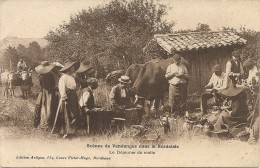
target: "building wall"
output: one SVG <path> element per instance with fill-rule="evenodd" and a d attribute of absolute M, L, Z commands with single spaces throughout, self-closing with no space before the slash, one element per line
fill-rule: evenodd
<path fill-rule="evenodd" d="M 210 78 L 212 74 L 212 68 L 215 64 L 219 63 L 222 67 L 222 70 L 225 71 L 225 66 L 227 61 L 231 59 L 231 53 L 233 50 L 233 48 L 220 48 L 216 49 L 207 49 L 199 51 L 195 51 L 186 53 L 181 53 L 185 59 L 186 59 L 190 62 L 190 66 L 188 69 L 190 77 L 190 80 L 188 88 L 188 92 L 189 94 L 198 92 L 200 93 L 204 91 L 205 90 L 205 86 L 209 81 Z"/>

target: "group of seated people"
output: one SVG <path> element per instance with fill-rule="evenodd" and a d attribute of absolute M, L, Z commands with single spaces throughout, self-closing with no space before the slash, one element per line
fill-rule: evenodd
<path fill-rule="evenodd" d="M 209 82 L 205 87 L 206 91 L 201 95 L 201 109 L 204 114 L 207 114 L 207 100 L 214 97 L 216 105 L 219 106 L 226 100 L 231 101 L 230 107 L 222 111 L 219 117 L 213 122 L 214 126 L 214 130 L 220 130 L 224 128 L 231 128 L 243 123 L 251 123 L 252 130 L 255 130 L 249 135 L 251 135 L 250 139 L 258 140 L 259 134 L 259 107 L 258 92 L 259 72 L 256 63 L 253 58 L 249 58 L 243 63 L 240 61 L 238 51 L 233 51 L 233 55 L 231 60 L 227 62 L 226 67 L 226 73 L 223 72 L 220 65 L 216 65 L 212 68 L 213 74 Z M 254 106 L 252 110 L 252 114 L 249 113 L 248 104 L 248 100 L 249 98 L 247 93 L 251 93 L 252 93 L 248 95 L 253 95 Z M 249 72 L 246 76 L 244 72 L 244 69 Z"/>

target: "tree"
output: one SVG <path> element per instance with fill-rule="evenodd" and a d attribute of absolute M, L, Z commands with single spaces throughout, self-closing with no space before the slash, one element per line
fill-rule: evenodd
<path fill-rule="evenodd" d="M 244 46 L 240 48 L 239 49 L 241 53 L 241 57 L 242 61 L 244 61 L 249 58 L 252 58 L 255 59 L 258 63 L 259 59 L 258 57 L 257 59 L 256 50 L 256 34 L 257 32 L 253 30 L 249 29 L 248 29 L 245 27 L 240 27 L 239 31 L 238 32 L 235 28 L 229 27 L 222 27 L 223 30 L 227 31 L 231 31 L 236 33 L 240 36 L 246 40 L 247 40 L 247 45 Z"/>
<path fill-rule="evenodd" d="M 208 24 L 198 23 L 197 28 L 196 27 L 195 31 L 211 31 L 211 30 Z"/>
<path fill-rule="evenodd" d="M 55 59 L 58 57 L 67 58 L 74 54 L 78 56 L 76 59 L 81 60 L 90 60 L 95 66 L 98 62 L 107 67 L 109 65 L 111 69 L 124 69 L 131 64 L 137 62 L 141 62 L 145 57 L 143 54 L 142 49 L 149 40 L 157 33 L 171 33 L 174 23 L 163 20 L 163 16 L 167 15 L 167 9 L 165 5 L 160 4 L 156 1 L 150 0 L 133 0 L 129 1 L 123 0 L 113 0 L 108 5 L 101 7 L 91 8 L 88 10 L 83 10 L 77 14 L 71 17 L 69 23 L 64 23 L 54 31 L 50 31 L 45 38 L 49 41 L 48 51 L 51 58 Z M 103 62 L 102 60 L 108 60 Z"/>
<path fill-rule="evenodd" d="M 39 44 L 35 41 L 34 41 L 30 43 L 29 42 L 29 47 L 27 49 L 27 55 L 28 53 L 27 57 L 33 61 L 38 61 L 42 59 L 41 48 Z"/>
<path fill-rule="evenodd" d="M 3 64 L 2 62 L 3 65 L 1 65 L 5 68 L 15 68 L 17 63 L 19 59 L 16 49 L 13 47 L 9 46 L 5 51 L 3 55 L 3 61 L 2 59 Z"/>
<path fill-rule="evenodd" d="M 27 54 L 27 49 L 24 45 L 20 44 L 19 44 L 16 50 L 19 57 L 21 58 L 25 58 Z"/>

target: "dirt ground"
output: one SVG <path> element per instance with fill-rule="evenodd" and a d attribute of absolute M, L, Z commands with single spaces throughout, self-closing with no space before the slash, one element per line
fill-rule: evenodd
<path fill-rule="evenodd" d="M 58 136 L 44 130 L 32 128 L 33 116 L 35 97 L 25 100 L 20 97 L 20 89 L 16 88 L 16 97 L 7 99 L 3 95 L 1 86 L 0 100 L 0 166 L 21 166 L 25 167 L 32 166 L 63 166 L 68 167 L 75 166 L 79 167 L 105 166 L 137 166 L 168 167 L 177 166 L 214 167 L 219 166 L 252 167 L 259 166 L 259 144 L 254 145 L 250 145 L 246 142 L 242 142 L 237 140 L 220 140 L 215 138 L 211 138 L 193 131 L 185 132 L 181 129 L 175 128 L 175 132 L 171 133 L 167 136 L 163 134 L 163 128 L 158 128 L 159 133 L 164 141 L 162 144 L 175 146 L 175 148 L 159 148 L 157 145 L 155 148 L 147 147 L 143 147 L 137 142 L 131 139 L 121 138 L 121 134 L 116 134 L 112 136 L 105 135 L 97 136 L 87 136 L 84 131 L 79 131 L 78 136 L 70 140 L 63 140 Z M 116 148 L 112 147 L 113 144 L 118 145 L 137 145 L 137 148 L 132 149 L 126 148 Z M 70 156 L 77 157 L 90 158 L 90 160 L 86 159 L 69 159 Z M 131 152 L 135 152 L 135 154 L 121 154 L 120 151 Z M 151 153 L 155 154 L 136 154 L 138 151 Z M 102 148 L 90 146 L 94 144 L 103 146 Z M 30 159 L 19 159 L 19 158 L 28 156 Z M 110 148 L 106 148 L 105 145 L 110 145 Z M 31 159 L 32 155 L 35 159 Z M 47 159 L 52 157 L 55 159 Z M 103 158 L 111 158 L 107 160 Z M 112 154 L 114 152 L 119 154 Z M 180 125 L 175 127 L 181 127 Z"/>

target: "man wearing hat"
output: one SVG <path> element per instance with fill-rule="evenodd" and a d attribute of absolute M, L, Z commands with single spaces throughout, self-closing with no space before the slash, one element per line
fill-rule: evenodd
<path fill-rule="evenodd" d="M 239 81 L 240 77 L 244 74 L 244 71 L 240 57 L 240 55 L 239 51 L 233 51 L 232 54 L 232 59 L 227 62 L 226 65 L 226 73 L 231 79 L 233 83 L 234 84 L 235 84 Z"/>
<path fill-rule="evenodd" d="M 52 133 L 59 133 L 64 136 L 62 137 L 64 138 L 68 138 L 73 135 L 74 135 L 77 128 L 80 115 L 80 111 L 78 99 L 76 92 L 76 88 L 75 73 L 78 69 L 80 65 L 80 62 L 71 60 L 69 60 L 65 62 L 64 67 L 59 70 L 63 73 L 63 74 L 59 80 L 58 86 L 60 95 L 60 100 L 55 119 L 54 125 L 52 131 Z"/>
<path fill-rule="evenodd" d="M 36 103 L 34 118 L 34 127 L 38 127 L 38 126 L 43 129 L 51 129 L 53 125 L 54 120 L 58 105 L 58 96 L 56 93 L 56 91 L 55 78 L 52 72 L 55 68 L 55 64 L 51 63 L 48 62 L 48 61 L 44 61 L 34 69 L 39 73 L 38 79 L 39 77 L 39 81 L 41 88 Z"/>
<path fill-rule="evenodd" d="M 189 78 L 187 69 L 185 65 L 181 64 L 181 56 L 178 54 L 173 55 L 174 63 L 168 66 L 166 72 L 165 76 L 169 83 L 169 105 L 171 108 L 171 114 L 173 114 L 175 119 L 177 116 L 178 115 L 184 115 L 185 109 L 186 111 L 187 91 L 187 82 Z"/>
<path fill-rule="evenodd" d="M 226 75 L 222 70 L 221 66 L 219 64 L 215 64 L 212 69 L 213 73 L 208 84 L 205 86 L 206 92 L 204 92 L 201 96 L 201 109 L 204 114 L 208 113 L 207 112 L 207 100 L 212 98 L 214 97 L 218 100 L 215 100 L 219 103 L 222 99 L 221 96 L 217 93 L 216 92 L 221 89 L 223 89 L 227 87 L 227 77 Z"/>
<path fill-rule="evenodd" d="M 118 117 L 123 117 L 124 110 L 130 106 L 130 98 L 129 94 L 128 87 L 131 82 L 131 81 L 128 76 L 122 76 L 118 79 L 120 83 L 115 86 L 111 89 L 110 96 L 109 96 L 111 101 L 113 110 L 117 113 Z"/>
<path fill-rule="evenodd" d="M 24 60 L 22 59 L 20 59 L 17 65 L 17 70 L 20 71 L 21 71 L 27 67 L 27 66 Z"/>

